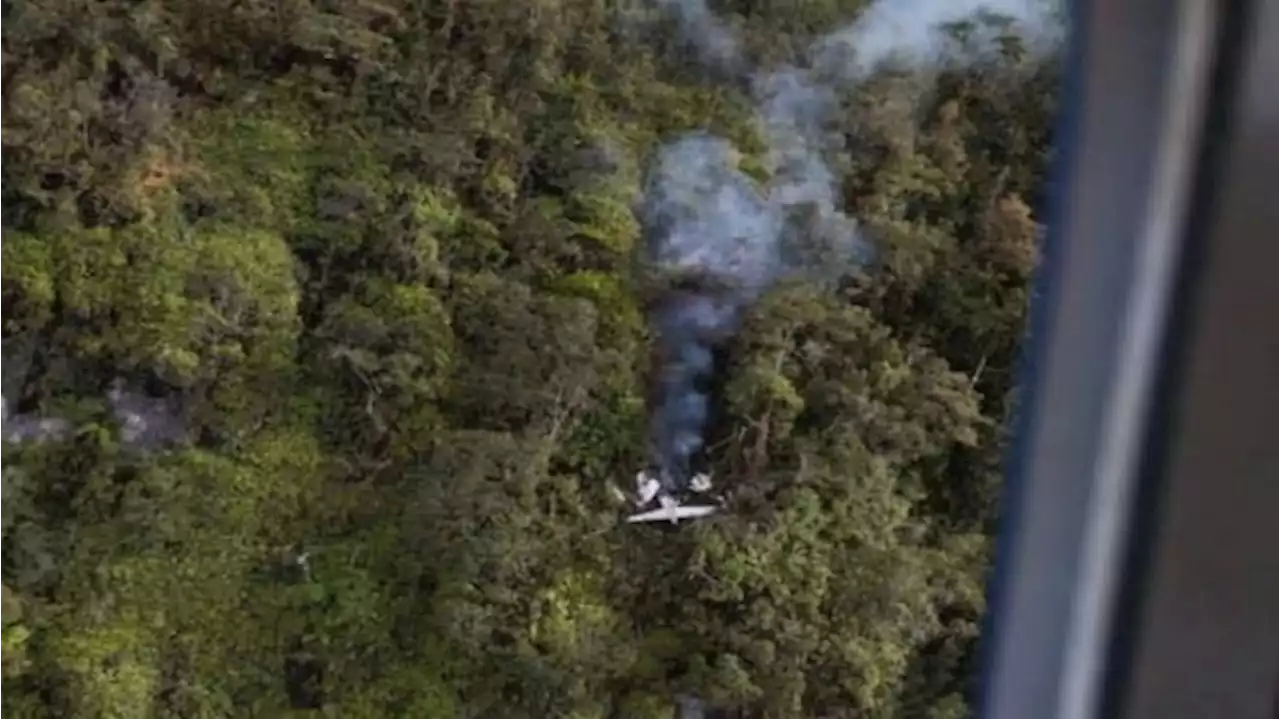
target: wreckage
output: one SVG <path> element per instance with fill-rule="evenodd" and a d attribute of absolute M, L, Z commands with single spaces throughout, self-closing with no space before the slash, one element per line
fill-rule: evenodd
<path fill-rule="evenodd" d="M 661 471 L 655 472 L 643 470 L 636 474 L 634 502 L 637 508 L 655 507 L 649 510 L 630 515 L 627 519 L 627 523 L 638 523 L 668 521 L 675 525 L 682 519 L 692 519 L 705 517 L 714 514 L 722 508 L 720 500 L 709 495 L 712 485 L 710 473 L 697 473 L 689 479 L 686 492 L 673 491 L 673 483 Z M 714 500 L 713 504 L 694 503 L 698 495 Z M 687 495 L 681 502 L 681 494 Z"/>
<path fill-rule="evenodd" d="M 740 304 L 735 297 L 740 288 L 713 273 L 666 268 L 651 279 L 645 308 L 656 331 L 647 394 L 649 413 L 649 466 L 636 473 L 633 493 L 617 490 L 620 499 L 642 511 L 627 516 L 627 523 L 670 522 L 706 517 L 720 511 L 720 502 L 710 494 L 712 483 L 710 472 L 694 471 L 694 457 L 704 449 L 704 434 L 711 410 L 710 388 L 715 371 L 713 348 L 728 338 L 737 323 Z"/>

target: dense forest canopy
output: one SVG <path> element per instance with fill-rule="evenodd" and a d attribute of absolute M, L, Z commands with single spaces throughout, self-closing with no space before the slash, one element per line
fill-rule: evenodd
<path fill-rule="evenodd" d="M 964 717 L 1018 350 L 1033 269 L 1058 81 L 1056 58 L 997 16 L 965 18 L 937 37 L 938 60 L 889 63 L 835 88 L 820 157 L 832 174 L 830 207 L 791 207 L 791 232 L 817 237 L 823 213 L 850 217 L 869 252 L 822 275 L 783 272 L 754 298 L 718 351 L 706 453 L 730 505 L 720 517 L 671 530 L 625 525 L 611 490 L 646 461 L 654 339 L 649 309 L 664 283 L 645 259 L 644 189 L 661 149 L 686 132 L 709 132 L 731 144 L 740 173 L 763 186 L 779 177 L 756 100 L 709 35 L 690 35 L 704 9 L 739 40 L 741 60 L 761 68 L 802 63 L 814 41 L 867 13 L 864 0 L 624 4 L 585 0 L 183 0 L 12 0 L 3 6 L 3 713 L 16 717 L 667 717 L 680 694 L 756 717 Z"/>

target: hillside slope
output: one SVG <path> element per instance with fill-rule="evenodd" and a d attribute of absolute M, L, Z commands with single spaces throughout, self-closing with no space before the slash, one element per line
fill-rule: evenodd
<path fill-rule="evenodd" d="M 4 21 L 3 247 L 4 397 L 3 696 L 6 717 L 184 717 L 325 715 L 349 717 L 665 717 L 679 691 L 759 717 L 956 717 L 964 715 L 1017 348 L 1021 337 L 1057 84 L 1055 63 L 1005 35 L 971 48 L 979 60 L 918 72 L 890 70 L 841 91 L 835 156 L 843 204 L 877 256 L 833 286 L 784 280 L 755 303 L 722 353 L 709 453 L 733 511 L 677 532 L 621 525 L 608 484 L 626 483 L 644 460 L 651 339 L 636 201 L 657 146 L 680 131 L 709 130 L 736 143 L 745 173 L 765 178 L 764 143 L 740 87 L 693 61 L 667 19 L 590 0 L 491 2 L 192 0 L 181 2 L 7 2 Z M 740 28 L 750 57 L 775 63 L 859 12 L 862 2 L 737 3 L 716 6 Z"/>

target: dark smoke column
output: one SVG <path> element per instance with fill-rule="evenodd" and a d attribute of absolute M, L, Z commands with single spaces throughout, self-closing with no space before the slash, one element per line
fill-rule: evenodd
<path fill-rule="evenodd" d="M 704 388 L 713 371 L 713 346 L 726 337 L 725 330 L 737 325 L 737 306 L 709 289 L 681 288 L 663 294 L 651 316 L 658 335 L 657 395 L 652 410 L 652 439 L 664 486 L 670 493 L 683 489 L 691 474 L 691 458 L 703 445 L 703 435 L 709 412 L 709 399 Z"/>
<path fill-rule="evenodd" d="M 649 315 L 658 341 L 657 389 L 651 412 L 651 428 L 654 451 L 667 492 L 682 491 L 690 477 L 690 458 L 702 447 L 704 426 L 708 416 L 708 397 L 699 385 L 713 371 L 712 346 L 735 332 L 743 312 L 778 272 L 779 216 L 745 175 L 737 170 L 735 152 L 727 141 L 708 135 L 694 133 L 661 149 L 651 170 L 639 214 L 647 239 L 647 264 L 659 273 L 663 287 Z"/>

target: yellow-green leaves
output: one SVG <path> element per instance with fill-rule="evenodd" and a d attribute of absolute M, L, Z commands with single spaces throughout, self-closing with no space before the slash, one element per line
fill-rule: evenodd
<path fill-rule="evenodd" d="M 60 637 L 52 654 L 60 669 L 68 674 L 76 690 L 71 697 L 75 713 L 117 719 L 152 715 L 161 668 L 150 630 L 137 619 L 123 619 L 102 627 L 78 631 Z"/>
<path fill-rule="evenodd" d="M 0 585 L 3 605 L 0 611 L 3 615 L 3 633 L 0 637 L 0 649 L 3 653 L 0 674 L 5 681 L 15 678 L 25 671 L 29 664 L 26 645 L 31 636 L 31 631 L 24 622 L 23 602 L 19 596 L 6 585 Z"/>
<path fill-rule="evenodd" d="M 275 104 L 271 111 L 254 113 L 243 108 L 227 108 L 198 116 L 188 130 L 198 163 L 197 186 L 219 215 L 233 219 L 237 224 L 267 228 L 279 231 L 292 229 L 303 220 L 310 205 L 310 154 L 312 143 L 304 114 Z"/>
<path fill-rule="evenodd" d="M 299 298 L 292 257 L 280 236 L 266 231 L 207 225 L 191 228 L 160 220 L 118 229 L 66 230 L 35 235 L 15 235 L 6 240 L 4 270 L 19 301 L 6 329 L 34 332 L 50 327 L 77 329 L 56 333 L 52 350 L 71 363 L 112 362 L 122 371 L 150 372 L 178 387 L 214 386 L 214 401 L 220 411 L 238 418 L 288 382 L 299 325 L 297 311 Z"/>
<path fill-rule="evenodd" d="M 56 298 L 56 285 L 57 281 L 52 253 L 53 244 L 36 235 L 11 231 L 0 245 L 3 255 L 0 265 L 7 303 L 10 296 L 15 299 L 12 311 L 5 310 L 4 331 L 6 335 L 39 329 L 50 320 Z"/>

